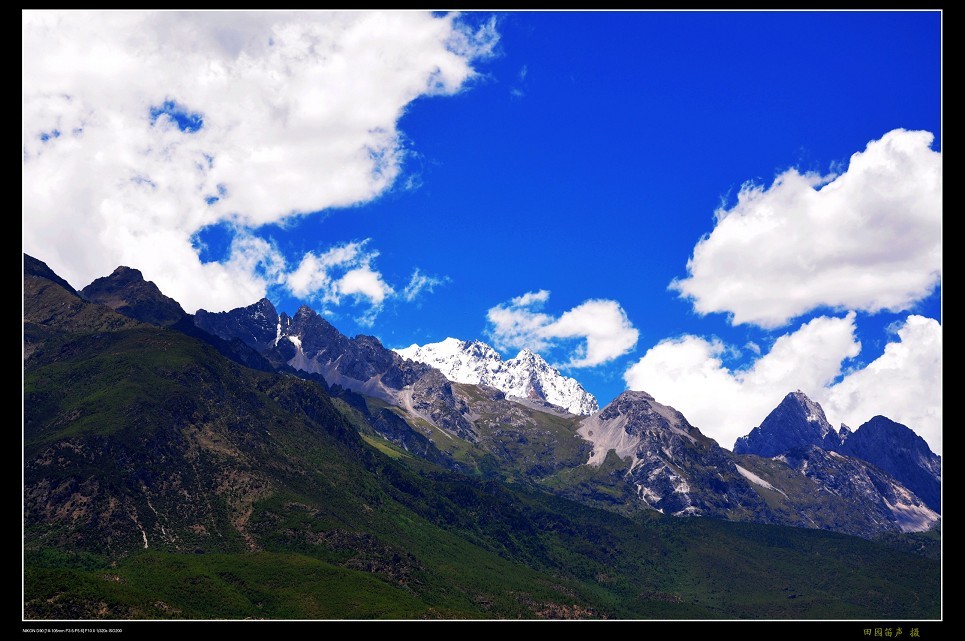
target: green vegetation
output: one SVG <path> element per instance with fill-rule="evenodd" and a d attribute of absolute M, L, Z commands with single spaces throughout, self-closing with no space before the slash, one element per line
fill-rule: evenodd
<path fill-rule="evenodd" d="M 134 555 L 113 567 L 102 569 L 28 567 L 25 596 L 28 612 L 39 618 L 66 619 L 96 615 L 118 618 L 290 619 L 299 618 L 417 618 L 431 614 L 431 608 L 407 590 L 391 586 L 365 572 L 343 568 L 303 555 L 271 553 L 196 555 L 145 552 Z"/>

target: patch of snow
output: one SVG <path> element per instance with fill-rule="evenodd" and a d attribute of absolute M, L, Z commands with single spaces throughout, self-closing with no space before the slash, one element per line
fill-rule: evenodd
<path fill-rule="evenodd" d="M 450 381 L 475 385 L 484 384 L 498 389 L 511 397 L 540 399 L 578 415 L 589 415 L 598 409 L 597 400 L 574 379 L 566 377 L 531 350 L 523 349 L 515 358 L 504 361 L 496 350 L 482 341 L 461 341 L 451 337 L 439 342 L 421 346 L 414 344 L 408 347 L 395 350 L 401 357 L 426 364 L 439 370 Z"/>
<path fill-rule="evenodd" d="M 289 335 L 285 337 L 290 341 L 290 342 L 294 344 L 299 351 L 303 350 L 302 349 L 301 341 L 299 337 L 295 335 Z"/>
<path fill-rule="evenodd" d="M 755 474 L 739 465 L 735 465 L 739 473 L 745 478 L 752 483 L 769 490 L 775 491 L 787 497 L 786 493 L 778 488 L 769 483 Z"/>
<path fill-rule="evenodd" d="M 280 316 L 277 323 L 276 332 L 276 336 L 273 345 L 277 347 L 279 340 L 280 342 L 282 329 L 281 322 L 281 318 Z"/>

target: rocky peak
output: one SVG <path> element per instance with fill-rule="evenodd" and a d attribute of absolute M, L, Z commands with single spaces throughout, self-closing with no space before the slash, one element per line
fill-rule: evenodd
<path fill-rule="evenodd" d="M 846 424 L 842 423 L 839 429 L 838 434 L 839 441 L 841 445 L 853 434 L 853 430 Z"/>
<path fill-rule="evenodd" d="M 620 394 L 600 412 L 600 417 L 606 421 L 619 415 L 628 415 L 634 412 L 639 406 L 649 407 L 649 404 L 655 402 L 654 398 L 647 392 L 627 390 Z"/>
<path fill-rule="evenodd" d="M 671 407 L 660 404 L 648 393 L 640 391 L 628 391 L 621 394 L 601 411 L 582 420 L 578 433 L 593 446 L 587 465 L 602 466 L 611 452 L 627 464 L 620 477 L 632 487 L 637 497 L 643 504 L 665 513 L 682 516 L 703 515 L 723 516 L 739 505 L 741 509 L 760 510 L 763 503 L 732 463 L 727 452 L 689 423 L 681 413 Z"/>
<path fill-rule="evenodd" d="M 293 318 L 296 319 L 302 319 L 302 320 L 319 316 L 310 306 L 302 304 L 298 309 L 295 314 Z"/>
<path fill-rule="evenodd" d="M 226 340 L 236 338 L 259 351 L 273 346 L 278 335 L 280 318 L 273 304 L 265 298 L 245 307 L 223 312 L 209 312 L 203 309 L 198 310 L 194 317 L 195 325 L 205 331 Z"/>
<path fill-rule="evenodd" d="M 523 348 L 517 355 L 513 360 L 522 361 L 527 361 L 542 364 L 546 364 L 546 361 L 536 353 L 527 348 Z"/>
<path fill-rule="evenodd" d="M 23 256 L 23 268 L 25 277 L 41 278 L 57 284 L 68 292 L 75 295 L 79 295 L 69 283 L 54 272 L 46 263 L 29 255 L 24 253 Z"/>
<path fill-rule="evenodd" d="M 139 270 L 120 265 L 109 276 L 96 279 L 81 291 L 81 296 L 91 302 L 105 305 L 128 317 L 144 322 L 162 326 L 171 326 L 185 317 L 186 313 L 176 301 L 162 293 L 155 283 L 145 280 Z"/>
<path fill-rule="evenodd" d="M 754 428 L 748 435 L 738 438 L 734 447 L 734 454 L 754 454 L 766 457 L 773 457 L 794 448 L 815 445 L 831 451 L 840 445 L 840 438 L 828 421 L 820 405 L 810 399 L 799 390 L 787 395 L 781 402 L 764 420 L 760 426 Z"/>

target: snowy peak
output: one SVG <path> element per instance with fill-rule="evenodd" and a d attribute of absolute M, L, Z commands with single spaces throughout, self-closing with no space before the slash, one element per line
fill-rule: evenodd
<path fill-rule="evenodd" d="M 807 397 L 804 393 L 799 390 L 787 395 L 781 402 L 764 420 L 759 427 L 755 427 L 748 435 L 737 439 L 733 451 L 737 454 L 754 454 L 766 457 L 773 457 L 794 448 L 805 447 L 815 445 L 831 451 L 840 445 L 840 437 L 827 420 L 821 406 Z"/>
<path fill-rule="evenodd" d="M 504 361 L 496 350 L 482 341 L 462 341 L 452 337 L 439 342 L 421 346 L 415 345 L 395 351 L 404 358 L 434 367 L 450 380 L 461 383 L 490 385 L 513 397 L 541 400 L 560 407 L 574 414 L 589 415 L 598 409 L 597 400 L 574 379 L 566 377 L 550 365 L 539 355 L 528 349 L 522 349 L 515 358 Z"/>

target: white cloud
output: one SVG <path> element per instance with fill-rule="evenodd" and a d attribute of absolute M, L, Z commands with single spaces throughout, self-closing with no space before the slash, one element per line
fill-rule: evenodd
<path fill-rule="evenodd" d="M 660 401 L 678 409 L 697 427 L 729 449 L 737 439 L 759 424 L 787 393 L 799 389 L 822 405 L 830 422 L 837 427 L 843 421 L 855 429 L 876 414 L 883 414 L 916 430 L 939 453 L 941 446 L 941 379 L 940 324 L 931 319 L 911 315 L 899 332 L 900 342 L 887 345 L 884 355 L 862 369 L 849 373 L 835 385 L 845 360 L 859 355 L 861 346 L 855 337 L 855 313 L 840 318 L 818 317 L 777 339 L 769 351 L 744 369 L 732 370 L 721 361 L 728 347 L 718 340 L 711 341 L 691 335 L 659 342 L 624 374 L 629 389 L 647 391 Z"/>
<path fill-rule="evenodd" d="M 572 351 L 569 362 L 565 363 L 565 367 L 589 367 L 610 361 L 628 352 L 636 345 L 638 333 L 619 304 L 611 300 L 589 300 L 555 318 L 538 310 L 547 302 L 550 292 L 545 289 L 534 292 L 529 292 L 488 310 L 487 319 L 491 326 L 487 332 L 497 349 L 504 350 L 527 347 L 535 351 L 550 349 L 566 339 L 584 339 Z"/>
<path fill-rule="evenodd" d="M 513 307 L 534 307 L 541 308 L 548 300 L 551 293 L 547 290 L 539 290 L 534 292 L 528 292 L 520 296 L 511 299 L 510 304 Z"/>
<path fill-rule="evenodd" d="M 579 346 L 567 366 L 572 367 L 585 367 L 600 364 L 614 359 L 630 351 L 637 343 L 639 332 L 632 325 L 624 311 L 615 300 L 589 300 L 563 314 L 555 321 L 541 330 L 546 336 L 554 338 L 585 338 L 586 342 L 585 346 Z"/>
<path fill-rule="evenodd" d="M 338 293 L 342 295 L 353 295 L 367 298 L 375 306 L 381 305 L 387 296 L 394 293 L 393 288 L 386 284 L 379 272 L 373 271 L 369 266 L 349 270 L 339 280 L 337 286 Z"/>
<path fill-rule="evenodd" d="M 912 314 L 897 330 L 898 340 L 887 345 L 882 355 L 862 369 L 849 374 L 838 384 L 827 390 L 818 399 L 828 414 L 854 428 L 876 415 L 884 415 L 915 430 L 927 441 L 932 449 L 940 454 L 942 450 L 942 333 L 940 323 L 933 319 Z"/>
<path fill-rule="evenodd" d="M 490 308 L 487 312 L 487 320 L 491 326 L 486 332 L 491 339 L 496 349 L 501 350 L 528 348 L 534 351 L 542 351 L 550 347 L 549 338 L 542 334 L 542 330 L 553 322 L 553 318 L 547 314 L 537 311 L 548 298 L 549 293 L 546 289 L 535 292 L 529 292 L 510 301 Z"/>
<path fill-rule="evenodd" d="M 367 241 L 347 243 L 333 247 L 318 255 L 312 252 L 307 252 L 295 270 L 285 276 L 284 283 L 295 296 L 302 298 L 320 299 L 329 302 L 337 302 L 338 292 L 337 281 L 332 278 L 331 271 L 340 268 L 344 270 L 355 267 L 364 266 L 368 267 L 377 256 L 379 252 L 368 252 L 364 250 Z"/>
<path fill-rule="evenodd" d="M 401 293 L 401 297 L 407 302 L 411 302 L 417 299 L 424 291 L 433 292 L 435 287 L 448 282 L 448 278 L 431 276 L 424 274 L 417 267 L 413 273 L 408 284 Z"/>
<path fill-rule="evenodd" d="M 689 277 L 672 282 L 670 287 L 691 300 L 697 313 L 728 312 L 734 324 L 749 323 L 775 328 L 819 306 L 875 312 L 905 310 L 935 289 L 941 275 L 942 155 L 930 149 L 934 136 L 928 132 L 896 129 L 868 144 L 865 151 L 853 154 L 846 172 L 830 180 L 791 169 L 778 176 L 769 188 L 751 184 L 742 187 L 735 207 L 716 211 L 716 229 L 697 244 L 687 266 Z"/>
<path fill-rule="evenodd" d="M 397 122 L 408 104 L 421 95 L 453 94 L 474 76 L 472 61 L 490 54 L 498 38 L 492 21 L 472 33 L 453 15 L 438 17 L 422 12 L 187 12 L 25 11 L 22 20 L 23 247 L 79 287 L 123 264 L 135 266 L 188 309 L 221 309 L 250 303 L 278 278 L 269 263 L 247 260 L 262 250 L 239 246 L 237 261 L 202 264 L 190 238 L 206 226 L 228 222 L 243 236 L 256 227 L 327 208 L 369 201 L 385 191 L 399 175 L 403 152 Z M 360 273 L 347 279 L 344 290 L 376 299 L 379 279 Z M 159 111 L 179 110 L 197 120 L 183 132 L 172 117 Z"/>

